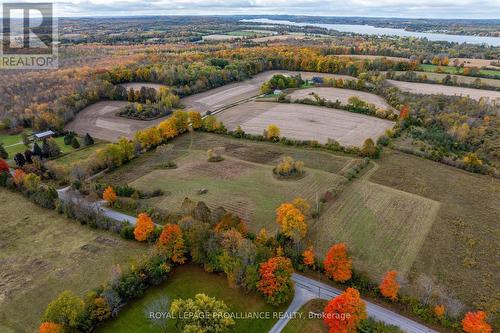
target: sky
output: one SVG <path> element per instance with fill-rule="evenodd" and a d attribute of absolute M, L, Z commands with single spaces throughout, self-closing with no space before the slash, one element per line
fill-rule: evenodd
<path fill-rule="evenodd" d="M 268 15 L 279 14 L 304 15 L 339 16 L 401 17 L 406 18 L 460 18 L 481 19 L 487 18 L 496 19 L 500 18 L 500 0 L 154 0 L 150 1 L 142 0 L 54 0 L 56 11 L 56 16 L 66 17 L 97 16 L 167 15 L 203 15 L 264 14 Z M 8 2 L 49 2 L 49 0 L 10 0 Z"/>

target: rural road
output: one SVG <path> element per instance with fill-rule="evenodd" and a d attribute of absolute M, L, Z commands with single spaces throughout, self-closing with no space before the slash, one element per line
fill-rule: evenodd
<path fill-rule="evenodd" d="M 341 290 L 332 287 L 323 283 L 301 275 L 294 273 L 291 277 L 295 284 L 295 294 L 291 304 L 286 311 L 286 315 L 275 324 L 269 333 L 279 333 L 285 328 L 292 314 L 299 311 L 301 307 L 309 301 L 315 299 L 323 299 L 328 301 L 341 294 Z M 372 318 L 390 325 L 398 326 L 404 331 L 410 333 L 437 333 L 437 332 L 412 320 L 372 303 L 365 301 L 367 306 L 367 314 Z M 66 202 L 78 202 L 111 219 L 120 222 L 127 222 L 134 226 L 136 222 L 135 217 L 114 211 L 104 206 L 104 201 L 89 202 L 84 199 L 78 194 L 72 192 L 70 186 L 57 191 L 61 201 Z"/>
<path fill-rule="evenodd" d="M 342 291 L 310 278 L 294 273 L 291 277 L 295 284 L 295 295 L 293 300 L 282 319 L 280 319 L 268 333 L 279 333 L 284 329 L 291 317 L 293 317 L 293 313 L 299 311 L 300 308 L 309 301 L 315 299 L 323 299 L 328 301 L 340 295 Z M 367 312 L 368 316 L 376 320 L 387 324 L 396 326 L 408 333 L 437 333 L 437 332 L 425 326 L 382 307 L 365 300 Z"/>

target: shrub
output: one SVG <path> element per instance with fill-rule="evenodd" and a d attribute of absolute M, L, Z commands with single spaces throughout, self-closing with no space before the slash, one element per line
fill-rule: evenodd
<path fill-rule="evenodd" d="M 291 156 L 285 156 L 273 170 L 274 174 L 280 177 L 286 178 L 299 177 L 304 174 L 304 163 L 301 161 L 295 161 Z"/>
<path fill-rule="evenodd" d="M 71 143 L 72 148 L 76 149 L 80 148 L 80 144 L 78 139 L 77 137 L 73 137 Z"/>
<path fill-rule="evenodd" d="M 94 144 L 94 139 L 88 134 L 90 133 L 87 133 L 84 138 L 84 144 L 85 146 L 89 146 Z"/>

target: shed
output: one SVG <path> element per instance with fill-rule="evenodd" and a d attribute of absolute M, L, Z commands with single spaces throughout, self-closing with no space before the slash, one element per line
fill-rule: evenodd
<path fill-rule="evenodd" d="M 35 140 L 41 140 L 49 138 L 55 135 L 56 134 L 52 131 L 51 130 L 47 131 L 38 133 L 35 133 L 33 137 L 34 137 Z"/>

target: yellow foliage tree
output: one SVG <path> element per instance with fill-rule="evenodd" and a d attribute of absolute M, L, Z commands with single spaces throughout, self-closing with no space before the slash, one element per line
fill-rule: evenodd
<path fill-rule="evenodd" d="M 276 125 L 272 124 L 268 126 L 267 131 L 267 139 L 270 140 L 279 140 L 280 136 L 280 128 Z"/>
<path fill-rule="evenodd" d="M 171 139 L 177 136 L 178 134 L 176 123 L 175 119 L 171 118 L 167 119 L 167 120 L 163 121 L 158 125 L 158 129 L 160 132 L 161 137 L 165 140 Z"/>
<path fill-rule="evenodd" d="M 202 127 L 202 118 L 200 113 L 196 111 L 192 110 L 193 111 L 189 111 L 188 114 L 189 120 L 193 129 L 198 129 Z"/>

